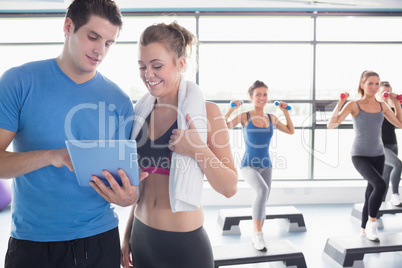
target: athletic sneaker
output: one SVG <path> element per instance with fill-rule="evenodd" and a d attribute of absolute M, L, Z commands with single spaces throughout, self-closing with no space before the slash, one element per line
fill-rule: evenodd
<path fill-rule="evenodd" d="M 267 250 L 262 231 L 258 232 L 256 232 L 253 234 L 252 241 L 254 248 L 260 251 L 265 251 Z"/>
<path fill-rule="evenodd" d="M 378 230 L 378 224 L 376 220 L 376 222 L 372 222 L 369 220 L 366 225 L 365 231 L 366 235 L 366 238 L 372 241 L 379 241 Z"/>
<path fill-rule="evenodd" d="M 392 205 L 397 206 L 401 205 L 401 200 L 399 194 L 396 193 L 392 195 L 391 199 L 391 203 Z"/>

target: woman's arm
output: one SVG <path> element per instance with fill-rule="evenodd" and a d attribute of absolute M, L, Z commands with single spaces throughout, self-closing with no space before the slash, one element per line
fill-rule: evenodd
<path fill-rule="evenodd" d="M 233 156 L 230 147 L 228 131 L 225 120 L 218 106 L 210 102 L 206 102 L 208 125 L 208 144 L 202 142 L 197 131 L 194 131 L 195 127 L 189 115 L 187 117 L 189 128 L 188 130 L 177 129 L 173 130 L 173 134 L 169 142 L 169 148 L 174 152 L 192 157 L 196 160 L 209 182 L 213 189 L 228 198 L 234 195 L 237 191 L 237 186 L 238 176 L 234 164 Z"/>
<path fill-rule="evenodd" d="M 397 94 L 393 93 L 391 93 L 390 96 L 391 99 L 394 103 L 395 114 L 388 105 L 383 102 L 384 111 L 384 115 L 387 120 L 391 123 L 398 128 L 402 128 L 402 113 L 400 101 L 396 98 Z"/>
<path fill-rule="evenodd" d="M 340 99 L 337 104 L 331 116 L 331 118 L 328 124 L 327 123 L 327 128 L 332 129 L 338 127 L 348 115 L 352 112 L 351 108 L 352 102 L 347 103 L 341 112 L 340 110 L 345 103 L 350 94 L 346 93 L 345 92 L 346 97 Z"/>
<path fill-rule="evenodd" d="M 283 108 L 280 104 L 279 106 L 280 108 L 283 112 L 285 116 L 286 120 L 286 125 L 281 122 L 280 121 L 276 116 L 272 115 L 272 120 L 275 127 L 279 130 L 285 133 L 290 134 L 294 134 L 294 126 L 289 114 L 289 112 L 286 108 L 286 106 L 284 107 Z"/>
<path fill-rule="evenodd" d="M 130 211 L 129 219 L 128 219 L 123 238 L 121 249 L 121 266 L 124 268 L 128 268 L 133 267 L 133 264 L 131 256 L 131 237 L 132 227 L 134 218 L 134 214 L 135 206 L 137 205 L 133 205 Z"/>
<path fill-rule="evenodd" d="M 241 105 L 241 101 L 237 101 L 239 100 L 232 102 L 236 104 L 236 106 L 232 107 L 229 108 L 224 117 L 225 117 L 225 121 L 227 125 L 227 128 L 232 129 L 238 124 L 242 122 L 242 115 L 243 113 L 238 114 L 235 118 L 229 121 L 230 116 L 233 112 L 234 110 L 238 109 Z"/>

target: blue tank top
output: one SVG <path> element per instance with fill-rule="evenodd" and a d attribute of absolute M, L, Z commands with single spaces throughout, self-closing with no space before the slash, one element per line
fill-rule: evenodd
<path fill-rule="evenodd" d="M 353 125 L 355 132 L 355 138 L 352 147 L 351 156 L 367 156 L 372 157 L 377 156 L 384 155 L 384 151 L 383 146 L 381 135 L 382 124 L 384 119 L 382 106 L 380 102 L 381 111 L 377 113 L 372 113 L 366 112 L 362 110 L 356 101 L 359 109 L 359 113 L 356 117 L 352 117 Z"/>
<path fill-rule="evenodd" d="M 248 123 L 243 128 L 243 133 L 245 141 L 246 149 L 241 164 L 241 168 L 246 166 L 250 166 L 256 168 L 267 168 L 272 167 L 271 160 L 269 154 L 269 147 L 270 143 L 273 133 L 273 126 L 270 115 L 267 114 L 269 119 L 270 125 L 265 128 L 258 127 L 253 124 L 248 111 L 247 113 L 248 119 Z"/>

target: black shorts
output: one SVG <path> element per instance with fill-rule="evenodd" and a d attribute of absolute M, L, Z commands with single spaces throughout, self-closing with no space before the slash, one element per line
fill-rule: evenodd
<path fill-rule="evenodd" d="M 133 225 L 131 243 L 133 262 L 135 268 L 214 268 L 214 260 L 211 245 L 207 234 L 203 226 L 191 232 L 173 232 L 158 230 L 150 227 L 135 219 Z"/>
<path fill-rule="evenodd" d="M 52 242 L 36 242 L 16 239 L 12 237 L 9 238 L 8 248 L 5 259 L 5 268 L 24 268 L 28 267 L 33 268 L 98 268 L 120 268 L 120 240 L 118 227 L 109 231 L 93 236 L 85 238 L 68 241 Z"/>

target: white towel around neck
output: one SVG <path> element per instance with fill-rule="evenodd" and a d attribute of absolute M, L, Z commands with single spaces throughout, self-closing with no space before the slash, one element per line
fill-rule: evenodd
<path fill-rule="evenodd" d="M 172 212 L 199 210 L 201 203 L 204 175 L 196 160 L 193 158 L 176 153 L 173 153 L 171 162 L 169 180 L 169 195 Z M 188 129 L 188 125 L 185 116 L 189 113 L 191 117 L 202 141 L 207 144 L 207 124 L 205 100 L 201 91 L 197 84 L 182 78 L 180 84 L 178 92 L 178 106 L 177 121 L 178 129 Z M 144 124 L 146 119 L 153 109 L 156 98 L 148 92 L 143 97 L 139 99 L 134 108 L 134 124 L 131 139 L 135 139 Z M 138 200 L 140 192 L 137 190 Z"/>

